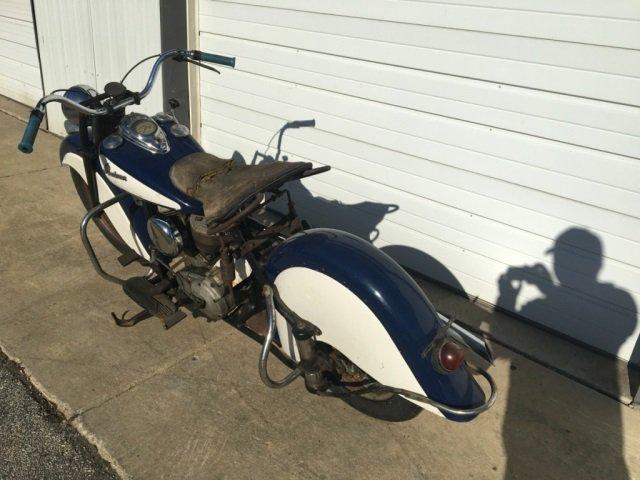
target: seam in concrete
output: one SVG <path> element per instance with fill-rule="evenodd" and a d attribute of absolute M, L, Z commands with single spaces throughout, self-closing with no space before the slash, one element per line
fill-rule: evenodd
<path fill-rule="evenodd" d="M 113 395 L 106 395 L 84 408 L 75 410 L 68 404 L 48 390 L 29 370 L 18 356 L 14 355 L 0 341 L 0 352 L 17 365 L 24 373 L 25 377 L 30 383 L 54 409 L 60 413 L 68 423 L 72 425 L 88 442 L 96 448 L 100 456 L 111 465 L 115 472 L 123 479 L 130 479 L 131 477 L 119 463 L 100 439 L 83 424 L 81 417 L 87 413 L 103 406 L 140 385 L 157 376 L 168 371 L 176 365 L 189 357 L 200 353 L 227 336 L 221 335 L 189 351 L 177 359 L 164 364 L 138 380 L 131 382 Z"/>
<path fill-rule="evenodd" d="M 438 310 L 446 316 L 453 315 L 462 326 L 490 341 L 524 357 L 528 360 L 575 382 L 610 398 L 631 409 L 635 409 L 639 404 L 634 402 L 633 394 L 629 397 L 620 392 L 611 391 L 586 377 L 574 374 L 546 360 L 540 356 L 517 347 L 511 342 L 501 339 L 486 328 L 473 326 L 456 316 L 455 312 L 445 308 Z M 465 302 L 478 308 L 489 314 L 501 314 L 523 323 L 530 328 L 534 328 L 546 334 L 569 343 L 575 347 L 584 349 L 611 360 L 612 356 L 575 340 L 553 331 L 542 327 L 532 322 L 500 308 L 476 296 L 471 296 L 434 279 L 430 279 L 419 273 L 408 268 L 409 273 L 415 279 L 422 290 L 428 295 L 428 284 L 432 283 L 458 297 L 458 301 Z"/>
<path fill-rule="evenodd" d="M 13 112 L 8 109 L 0 107 L 0 112 L 25 123 L 27 122 L 27 119 L 14 112 Z"/>
<path fill-rule="evenodd" d="M 459 323 L 469 330 L 496 344 L 501 346 L 551 371 L 601 394 L 616 401 L 624 406 L 634 409 L 633 402 L 629 403 L 625 402 L 620 397 L 613 394 L 595 384 L 588 381 L 559 368 L 537 357 L 498 339 L 485 331 L 476 328 L 463 322 L 462 320 L 458 320 Z"/>
<path fill-rule="evenodd" d="M 12 174 L 0 176 L 0 179 L 4 179 L 9 178 L 25 175 L 36 173 L 53 169 L 60 168 L 59 166 L 54 166 L 56 167 L 48 167 L 22 172 L 20 172 Z"/>
<path fill-rule="evenodd" d="M 83 408 L 77 410 L 69 417 L 69 421 L 74 421 L 87 413 L 103 406 L 123 395 L 149 380 L 170 370 L 176 365 L 180 363 L 189 357 L 199 353 L 217 342 L 220 337 L 215 338 L 195 349 L 189 351 L 185 354 L 172 361 L 163 364 L 159 367 L 151 371 L 147 374 L 129 383 L 112 395 L 105 395 Z"/>
<path fill-rule="evenodd" d="M 165 373 L 181 362 L 190 357 L 198 354 L 209 348 L 225 338 L 229 334 L 225 334 L 214 337 L 208 341 L 205 340 L 199 347 L 189 350 L 183 355 L 172 361 L 167 362 L 155 369 L 151 371 L 146 375 L 125 385 L 122 389 L 111 395 L 105 395 L 83 408 L 74 411 L 68 419 L 73 421 L 91 411 L 101 407 L 113 400 L 132 390 L 138 386 L 159 375 Z"/>

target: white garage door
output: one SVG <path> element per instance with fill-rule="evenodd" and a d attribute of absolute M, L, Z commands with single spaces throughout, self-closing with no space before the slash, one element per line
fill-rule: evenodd
<path fill-rule="evenodd" d="M 102 92 L 106 83 L 120 80 L 127 70 L 144 57 L 159 53 L 161 49 L 159 5 L 157 0 L 137 0 L 133 2 L 124 0 L 34 0 L 45 91 L 49 93 L 55 89 L 67 88 L 77 84 L 86 84 Z M 162 109 L 162 80 L 158 78 L 152 92 L 140 106 L 136 106 L 134 110 L 153 114 Z M 126 86 L 132 90 L 139 91 L 144 87 L 152 62 L 147 62 L 135 70 L 127 79 Z M 64 136 L 64 118 L 58 104 L 47 106 L 48 129 Z"/>
<path fill-rule="evenodd" d="M 42 95 L 42 86 L 32 17 L 30 0 L 1 0 L 0 5 L 0 94 L 29 105 L 34 104 Z"/>
<path fill-rule="evenodd" d="M 204 71 L 201 75 L 202 141 L 211 152 L 257 162 L 272 134 L 288 120 L 316 119 L 317 127 L 286 132 L 280 157 L 332 166 L 332 172 L 309 179 L 295 189 L 303 211 L 316 225 L 336 225 L 371 239 L 407 266 L 591 345 L 628 359 L 638 339 L 637 308 L 640 298 L 640 4 L 635 0 L 591 1 L 519 0 L 476 0 L 402 1 L 380 0 L 241 0 L 229 2 L 199 1 L 200 49 L 238 57 L 236 70 L 225 69 L 220 76 Z"/>

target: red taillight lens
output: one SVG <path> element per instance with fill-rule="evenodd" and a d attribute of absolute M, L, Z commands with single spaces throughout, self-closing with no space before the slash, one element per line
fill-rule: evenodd
<path fill-rule="evenodd" d="M 459 368 L 464 360 L 464 349 L 456 343 L 451 341 L 445 341 L 440 347 L 437 353 L 438 362 L 444 371 L 449 372 L 453 372 Z"/>

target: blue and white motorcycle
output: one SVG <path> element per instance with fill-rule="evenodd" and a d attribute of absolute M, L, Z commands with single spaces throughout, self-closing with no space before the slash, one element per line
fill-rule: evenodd
<path fill-rule="evenodd" d="M 328 171 L 329 167 L 313 168 L 311 163 L 279 161 L 246 166 L 206 153 L 172 114 L 160 113 L 154 116 L 125 112 L 126 107 L 140 103 L 149 93 L 163 61 L 184 61 L 215 70 L 202 61 L 234 68 L 235 58 L 178 49 L 159 54 L 143 91 L 131 92 L 120 81 L 106 84 L 104 94 L 82 85 L 71 87 L 62 95 L 51 94 L 41 99 L 32 112 L 18 149 L 30 154 L 47 104 L 61 102 L 69 133 L 60 146 L 61 162 L 70 167 L 73 182 L 88 212 L 81 222 L 81 239 L 96 270 L 105 279 L 122 285 L 124 291 L 142 310 L 129 318 L 113 316 L 118 326 L 132 326 L 148 317 L 159 317 L 168 329 L 186 317 L 185 311 L 212 321 L 223 319 L 262 343 L 259 361 L 259 376 L 268 387 L 280 388 L 302 376 L 309 393 L 340 398 L 365 414 L 392 421 L 407 420 L 424 409 L 457 421 L 468 421 L 492 406 L 496 398 L 496 385 L 485 369 L 470 364 L 469 359 L 486 366 L 493 358 L 485 341 L 437 313 L 421 289 L 395 261 L 369 243 L 344 231 L 321 228 L 311 229 L 297 215 L 286 183 Z M 92 219 L 120 253 L 119 261 L 123 266 L 136 261 L 149 267 L 149 274 L 124 280 L 105 272 L 98 260 L 87 236 L 87 225 Z M 293 369 L 285 378 L 274 380 L 266 370 L 269 353 L 274 353 Z M 486 395 L 476 382 L 472 373 L 485 377 L 491 393 Z M 286 204 L 288 212 L 278 214 L 271 208 L 278 199 Z"/>

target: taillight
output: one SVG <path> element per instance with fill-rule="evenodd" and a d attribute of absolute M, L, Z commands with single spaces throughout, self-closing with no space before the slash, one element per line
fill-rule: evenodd
<path fill-rule="evenodd" d="M 464 349 L 458 344 L 452 341 L 444 341 L 440 346 L 436 353 L 439 366 L 446 372 L 449 373 L 458 369 L 464 361 Z"/>

